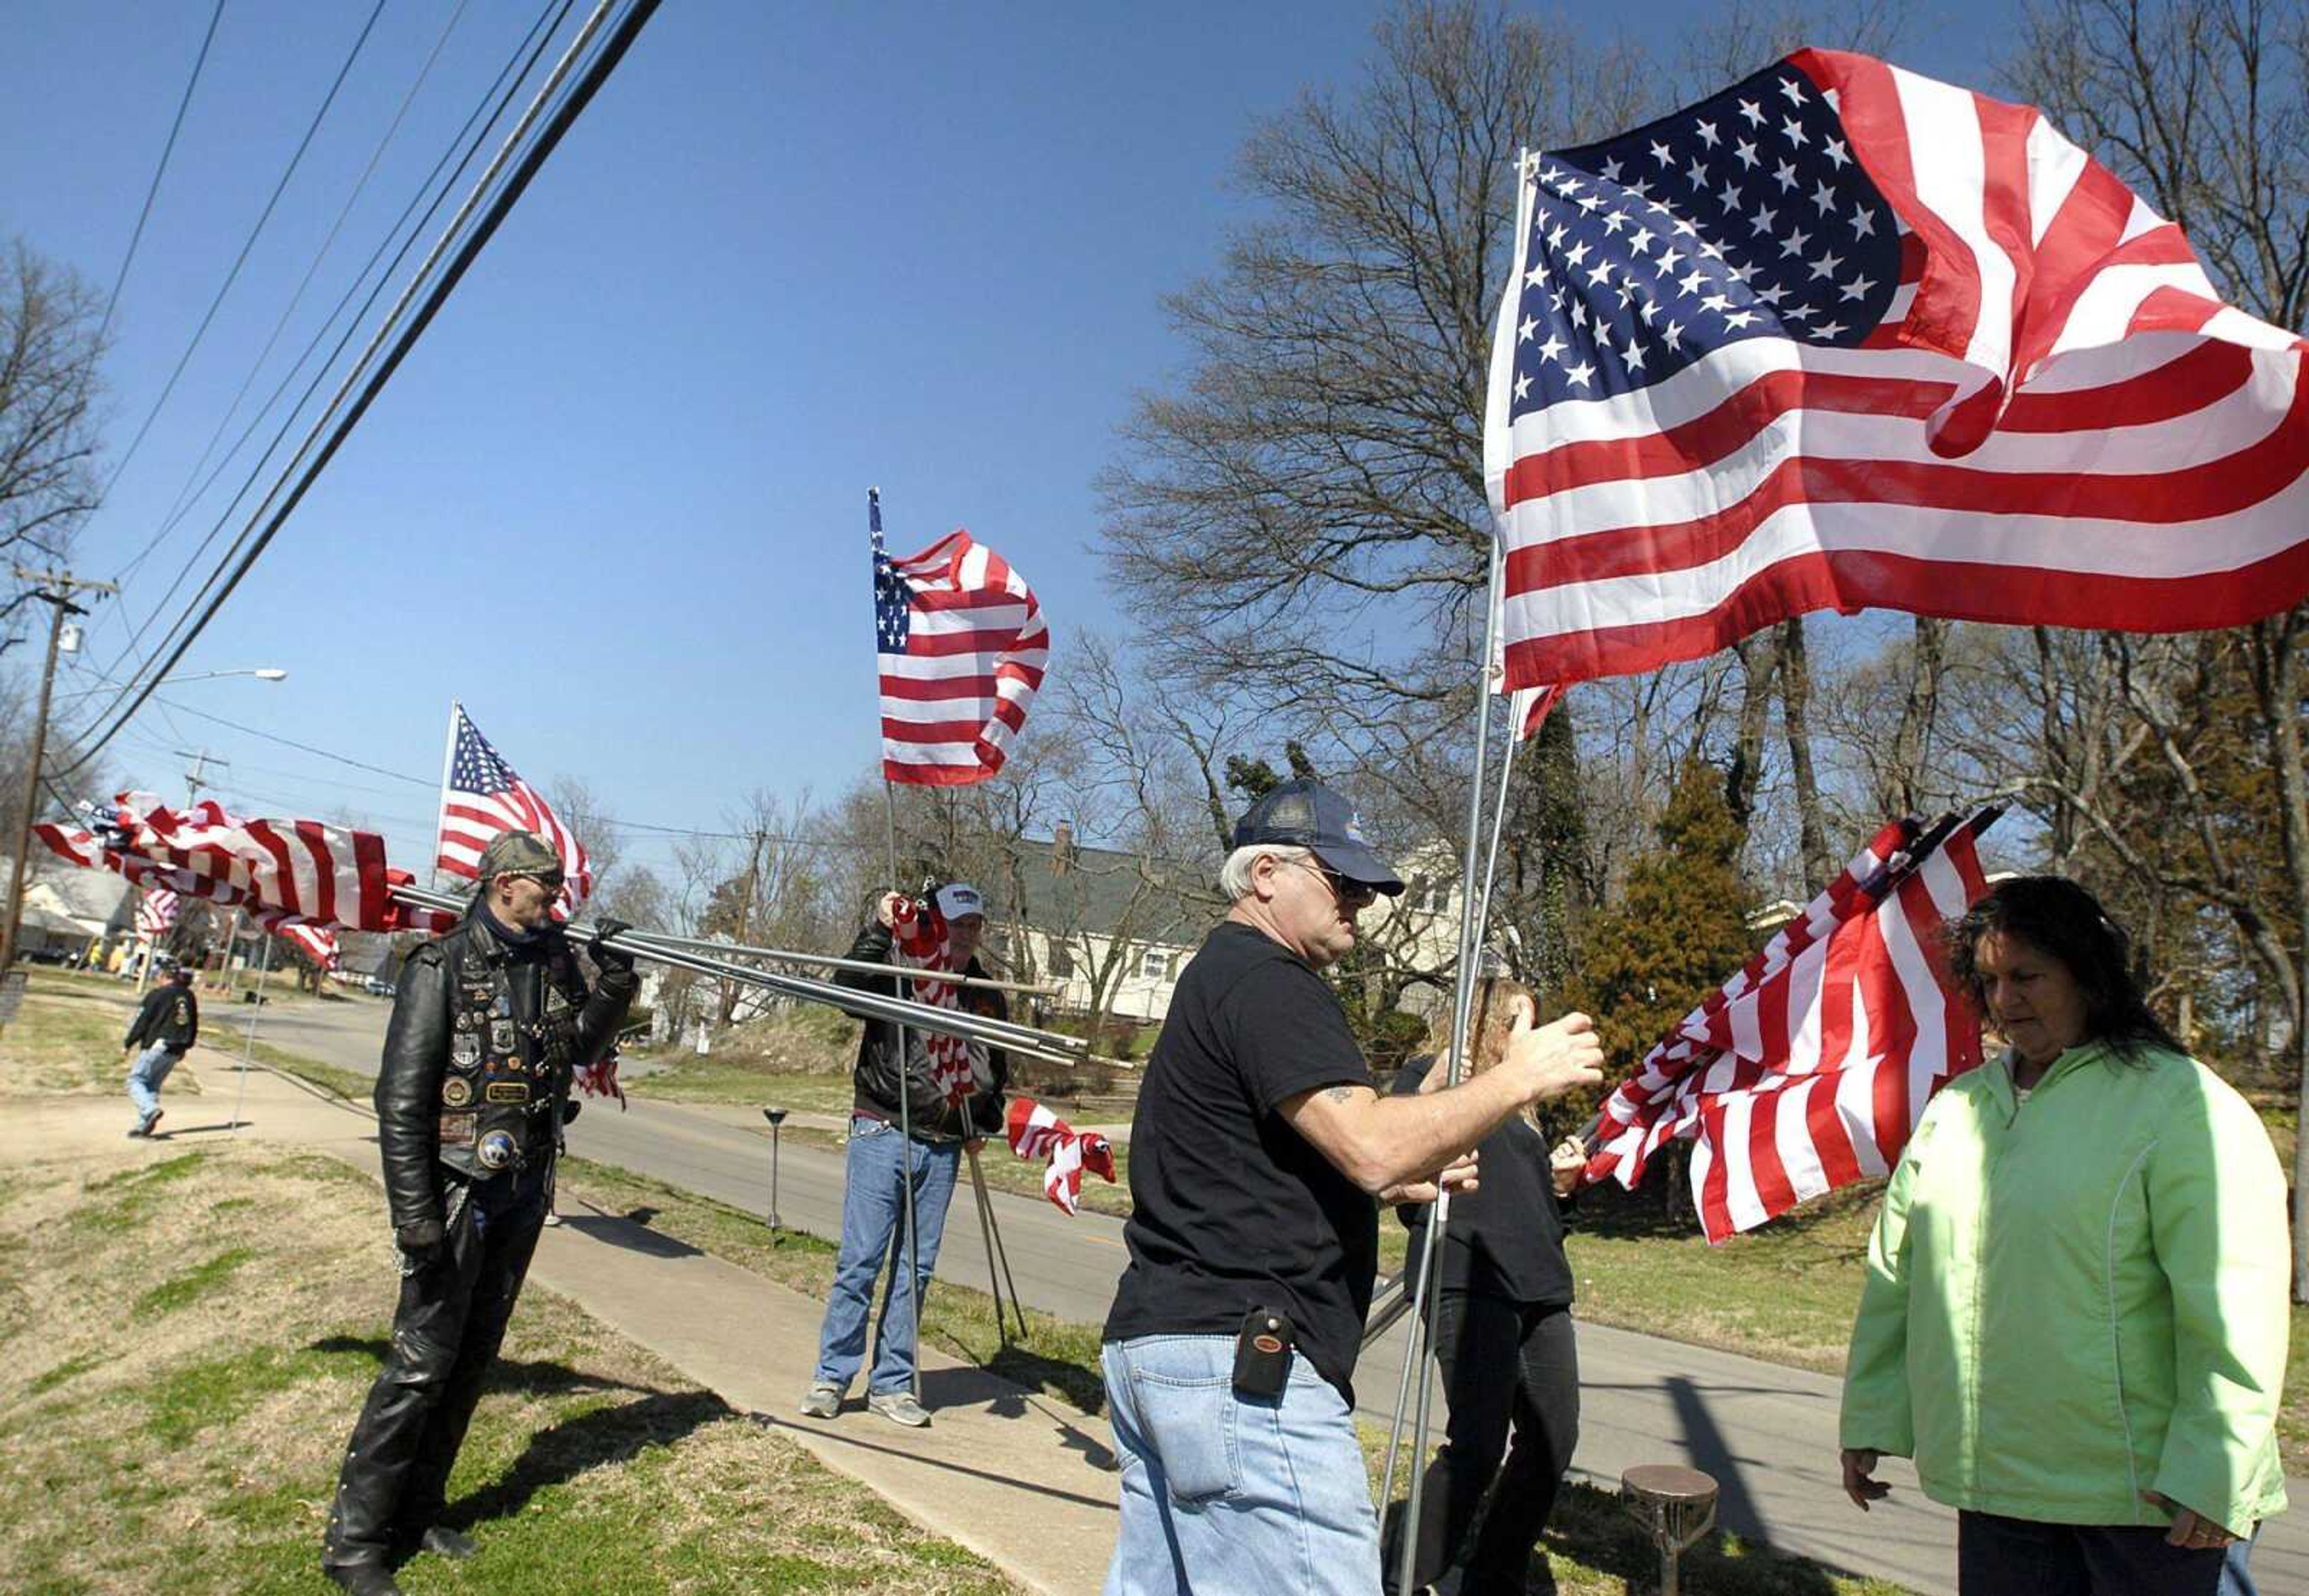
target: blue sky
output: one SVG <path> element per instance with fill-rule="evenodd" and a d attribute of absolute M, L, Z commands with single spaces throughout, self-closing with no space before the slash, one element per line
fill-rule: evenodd
<path fill-rule="evenodd" d="M 882 486 L 893 548 L 903 553 L 964 525 L 1029 575 L 1059 634 L 1126 629 L 1100 585 L 1093 483 L 1135 395 L 1183 374 L 1159 297 L 1213 268 L 1243 202 L 1228 189 L 1233 155 L 1255 120 L 1358 72 L 1379 6 L 1355 3 L 1075 7 L 768 6 L 744 0 L 672 0 L 555 156 L 378 403 L 180 670 L 286 667 L 288 681 L 212 681 L 168 689 L 110 750 L 115 772 L 178 795 L 186 748 L 229 759 L 224 794 L 255 810 L 361 813 L 386 829 L 396 863 L 423 867 L 434 802 L 425 787 L 354 770 L 195 717 L 198 709 L 431 781 L 453 695 L 524 776 L 578 775 L 626 819 L 706 828 L 746 789 L 836 793 L 876 758 L 863 490 Z M 370 9 L 353 1 L 231 0 L 121 301 L 108 373 L 115 456 L 144 419 Z M 210 13 L 206 1 L 13 0 L 0 58 L 0 228 L 109 288 Z M 79 547 L 84 572 L 117 573 L 159 527 L 453 12 L 438 0 L 392 0 L 202 348 Z M 268 393 L 529 24 L 532 6 L 472 0 L 255 392 Z M 80 667 L 108 671 L 223 506 L 219 493 L 162 544 L 91 635 Z M 1909 65 L 1985 83 L 1987 67 L 1950 53 L 1998 8 L 1963 6 L 1964 28 L 1908 24 Z M 1650 13 L 1664 26 L 1705 9 L 1681 4 Z"/>

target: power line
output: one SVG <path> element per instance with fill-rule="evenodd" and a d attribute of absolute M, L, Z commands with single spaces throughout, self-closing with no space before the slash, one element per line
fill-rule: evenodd
<path fill-rule="evenodd" d="M 155 201 L 221 17 L 225 0 L 217 2 L 131 238 L 105 308 L 95 344 L 101 349 L 112 321 L 117 305 Z"/>
<path fill-rule="evenodd" d="M 410 308 L 512 156 L 529 136 L 547 102 L 569 75 L 577 58 L 599 30 L 614 0 L 601 0 L 371 337 L 251 518 L 167 633 L 162 645 L 184 630 L 166 660 L 151 672 L 155 681 L 171 669 L 246 573 L 359 421 L 518 198 L 545 155 L 554 147 L 586 100 L 566 99 L 475 227 L 373 374 L 368 369 Z M 134 713 L 150 684 L 119 712 L 120 722 Z M 636 11 L 645 21 L 658 0 L 636 0 Z M 201 547 L 204 550 L 224 525 L 222 517 Z M 151 667 L 159 647 L 136 668 L 140 673 Z M 217 590 L 203 608 L 201 599 L 212 586 Z M 111 715 L 120 705 L 118 699 L 102 714 Z M 343 412 L 331 430 L 331 416 Z M 590 70 L 603 68 L 601 56 Z"/>
<path fill-rule="evenodd" d="M 471 2 L 459 0 L 349 195 L 238 391 L 203 448 L 166 518 L 160 537 L 178 524 L 192 504 L 195 484 L 295 314 L 398 133 Z M 120 575 L 127 577 L 159 542 L 158 537 Z"/>
<path fill-rule="evenodd" d="M 549 0 L 450 143 L 306 349 L 193 498 L 193 504 L 204 498 L 235 455 L 238 455 L 350 305 L 395 238 L 408 226 L 408 234 L 276 430 L 274 436 L 206 534 L 186 559 L 151 613 L 130 634 L 122 654 L 127 659 L 255 486 L 409 253 L 507 109 L 548 44 L 575 4 L 575 0 Z M 464 153 L 412 227 L 410 219 L 463 144 Z M 173 515 L 128 567 L 133 571 L 175 527 L 182 515 Z M 142 671 L 143 661 L 131 662 L 131 675 Z M 486 110 L 489 114 L 478 133 L 473 130 Z M 199 588 L 202 593 L 216 579 L 213 573 Z"/>
<path fill-rule="evenodd" d="M 156 401 L 105 484 L 103 496 L 107 498 L 137 452 L 219 311 L 371 33 L 385 2 L 377 0 L 375 6 L 226 277 Z"/>

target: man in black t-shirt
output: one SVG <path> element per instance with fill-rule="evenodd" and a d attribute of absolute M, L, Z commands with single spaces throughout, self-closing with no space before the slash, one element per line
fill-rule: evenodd
<path fill-rule="evenodd" d="M 1378 1596 L 1378 1530 L 1352 1419 L 1351 1375 L 1376 1271 L 1378 1198 L 1418 1202 L 1472 1178 L 1471 1149 L 1522 1106 L 1599 1080 L 1602 1057 L 1587 1018 L 1574 1014 L 1541 1029 L 1519 1023 L 1501 1065 L 1456 1088 L 1411 1097 L 1379 1097 L 1337 999 L 1318 972 L 1353 949 L 1358 912 L 1402 884 L 1368 846 L 1349 805 L 1319 783 L 1302 778 L 1278 785 L 1240 820 L 1221 882 L 1233 906 L 1180 976 L 1139 1095 L 1130 1144 L 1133 1215 L 1125 1230 L 1130 1261 L 1105 1325 L 1103 1366 L 1121 1466 L 1121 1526 L 1105 1596 L 1241 1590 Z M 1238 1371 L 1238 1336 L 1251 1356 Z"/>

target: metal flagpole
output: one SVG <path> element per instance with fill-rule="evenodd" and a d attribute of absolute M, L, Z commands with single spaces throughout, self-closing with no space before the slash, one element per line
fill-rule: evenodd
<path fill-rule="evenodd" d="M 911 1128 L 908 1035 L 903 1021 L 895 1025 L 897 1095 L 902 1131 L 902 1163 L 904 1183 L 904 1245 L 905 1278 L 913 1314 L 916 1357 L 912 1359 L 912 1392 L 918 1404 L 921 1398 L 920 1349 L 923 1304 L 918 1253 L 918 1217 Z M 873 556 L 876 600 L 879 606 L 884 550 L 878 487 L 869 487 L 869 532 Z M 886 828 L 892 890 L 903 893 L 895 837 L 895 788 L 885 771 Z M 895 924 L 892 924 L 894 968 L 898 963 Z M 894 980 L 894 993 L 905 995 Z"/>
<path fill-rule="evenodd" d="M 1478 676 L 1475 750 L 1465 854 L 1460 961 L 1455 992 L 1451 1049 L 1448 1062 L 1446 1089 L 1458 1085 L 1465 1072 L 1481 928 L 1478 911 L 1488 907 L 1491 885 L 1487 870 L 1496 858 L 1483 859 L 1487 873 L 1478 879 L 1484 788 L 1488 776 L 1491 685 L 1488 668 L 1497 643 L 1500 585 L 1503 569 L 1503 551 L 1495 540 L 1491 560 L 1483 662 Z M 1444 1189 L 1435 1198 L 1412 1305 L 1405 1385 L 1415 1383 L 1414 1439 L 1408 1467 L 1409 1491 L 1399 1532 L 1398 1589 L 1400 1596 L 1412 1592 L 1431 1409 L 1432 1382 L 1424 1376 L 1432 1338 L 1434 1282 L 1449 1223 L 1451 1193 Z M 1400 1405 L 1391 1440 L 1382 1504 L 1391 1500 L 1392 1466 L 1400 1434 Z M 1500 807 L 1503 816 L 1506 795 L 1503 768 Z"/>
<path fill-rule="evenodd" d="M 1476 733 L 1465 858 L 1463 913 L 1447 1086 L 1457 1085 L 1464 1071 L 1482 926 L 1477 912 L 1488 910 L 1495 849 L 1477 877 L 1479 836 L 1489 753 L 1489 724 L 1494 662 L 1499 658 L 1505 550 L 1504 529 L 1495 524 L 1490 553 L 1483 651 L 1478 661 Z M 1451 1193 L 1444 1190 L 1435 1201 L 1414 1293 L 1406 1357 L 1417 1380 L 1413 1453 L 1398 1566 L 1399 1596 L 1411 1596 L 1416 1556 L 1433 1382 L 1424 1376 L 1426 1356 L 1432 1344 L 1433 1282 L 1447 1235 Z M 1495 319 L 1485 426 L 1485 473 L 1495 510 L 1501 502 L 1500 489 L 1505 465 L 1507 405 L 1513 372 L 1516 288 L 1524 268 L 1535 197 L 1533 181 L 1535 158 L 1528 149 L 1518 152 L 1515 169 L 1516 231 L 1511 268 Z M 1503 762 L 1500 802 L 1503 818 L 1509 759 Z M 1391 1466 L 1382 1504 L 1391 1498 Z M 1402 1413 L 1397 1408 L 1395 1433 L 1399 1436 Z M 1397 1446 L 1390 1438 L 1390 1465 Z"/>
<path fill-rule="evenodd" d="M 437 828 L 429 869 L 431 880 L 437 885 L 440 880 L 439 863 L 442 841 L 445 831 L 446 801 L 453 772 L 457 725 L 462 711 L 461 702 L 453 698 L 445 741 L 440 788 L 437 797 Z"/>
<path fill-rule="evenodd" d="M 255 990 L 255 1011 L 250 1017 L 243 1058 L 239 1067 L 235 1105 L 229 1132 L 236 1136 L 240 1124 L 247 1076 L 253 1059 L 253 1052 L 269 974 L 272 937 L 260 924 L 260 976 Z M 229 947 L 226 963 L 229 970 L 230 952 Z"/>
<path fill-rule="evenodd" d="M 896 1053 L 896 1093 L 900 1113 L 904 1193 L 903 1260 L 912 1313 L 916 1354 L 912 1366 L 912 1391 L 918 1404 L 921 1398 L 920 1348 L 923 1302 L 919 1266 L 917 1197 L 911 1133 L 910 1089 L 910 1060 L 907 1028 L 902 1021 L 895 1024 Z M 894 891 L 904 892 L 898 882 L 898 859 L 895 840 L 895 788 L 885 775 L 886 813 L 890 872 Z M 878 491 L 871 491 L 874 520 L 878 539 Z M 895 969 L 899 958 L 894 915 L 892 963 Z"/>

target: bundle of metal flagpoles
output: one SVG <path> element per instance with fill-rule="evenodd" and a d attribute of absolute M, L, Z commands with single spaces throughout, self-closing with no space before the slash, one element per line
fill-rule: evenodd
<path fill-rule="evenodd" d="M 748 984 L 795 1000 L 827 1004 L 861 1019 L 877 1019 L 961 1038 L 1051 1063 L 1076 1065 L 1089 1061 L 1086 1041 L 1003 1019 L 848 987 L 699 952 L 702 946 L 749 957 L 790 958 L 774 950 L 743 949 L 628 929 L 605 938 L 595 926 L 575 922 L 565 928 L 573 939 L 590 946 L 605 942 L 612 948 L 697 975 Z M 393 896 L 413 906 L 461 915 L 468 909 L 468 899 L 458 895 L 405 886 L 393 888 Z M 863 966 L 878 973 L 912 979 L 916 973 L 894 966 Z"/>

